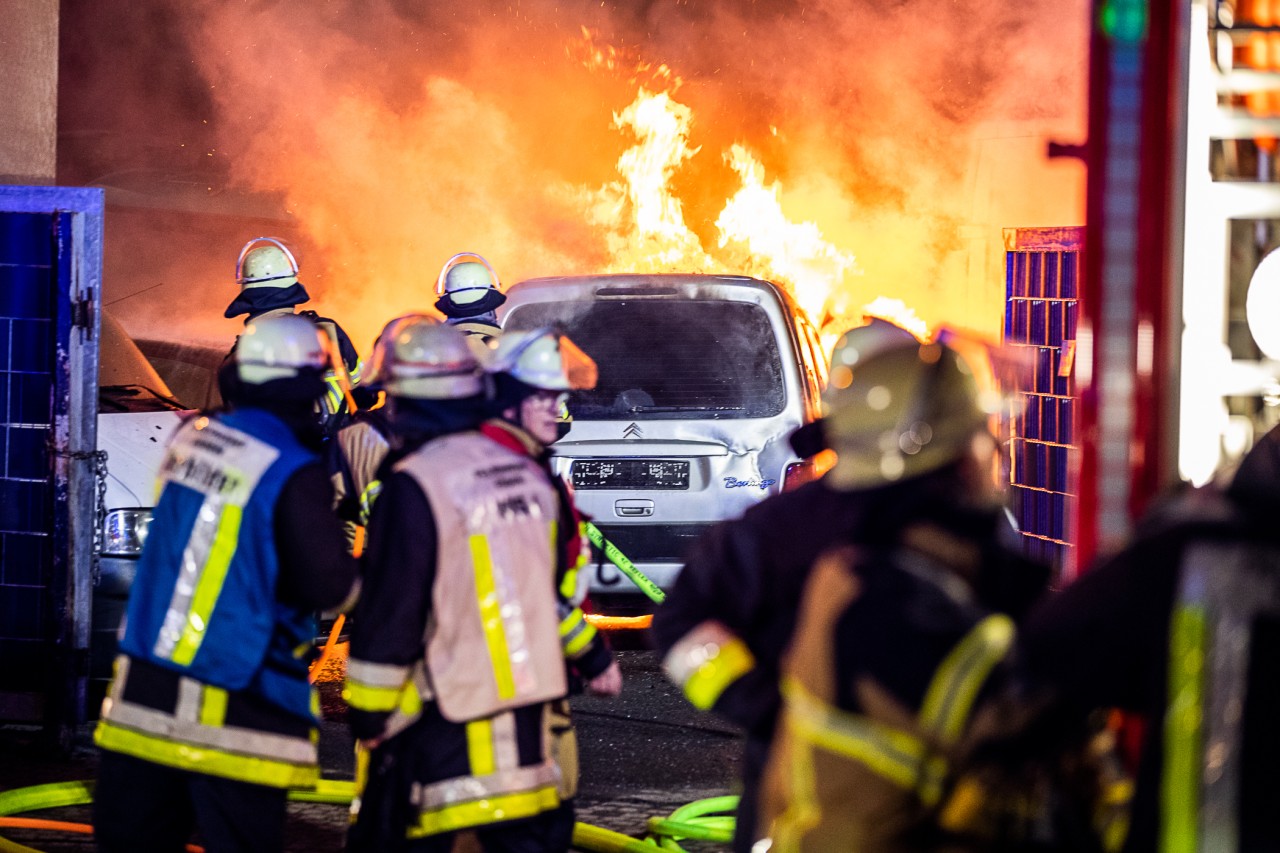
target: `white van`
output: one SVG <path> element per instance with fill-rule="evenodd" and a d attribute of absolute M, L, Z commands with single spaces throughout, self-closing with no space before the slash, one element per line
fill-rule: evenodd
<path fill-rule="evenodd" d="M 662 588 L 669 589 L 682 565 L 687 547 L 713 524 L 736 516 L 769 495 L 818 476 L 813 461 L 799 459 L 786 441 L 793 430 L 819 416 L 819 395 L 825 380 L 826 361 L 816 329 L 784 289 L 770 282 L 739 276 L 679 274 L 631 274 L 531 279 L 513 285 L 499 314 L 504 329 L 521 330 L 557 326 L 597 362 L 600 377 L 595 390 L 575 393 L 570 402 L 571 430 L 552 447 L 554 467 L 574 486 L 577 504 L 631 561 Z M 615 610 L 643 608 L 645 601 L 635 586 L 597 552 L 590 587 L 596 604 Z"/>

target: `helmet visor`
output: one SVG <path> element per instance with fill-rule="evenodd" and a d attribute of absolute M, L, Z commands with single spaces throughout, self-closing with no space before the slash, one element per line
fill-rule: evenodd
<path fill-rule="evenodd" d="M 595 361 L 567 337 L 562 335 L 559 340 L 561 356 L 565 375 L 571 388 L 575 390 L 589 390 L 595 388 L 598 381 L 598 369 Z"/>

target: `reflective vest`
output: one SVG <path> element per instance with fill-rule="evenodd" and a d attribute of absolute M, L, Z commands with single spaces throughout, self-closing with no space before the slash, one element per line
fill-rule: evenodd
<path fill-rule="evenodd" d="M 970 725 L 975 699 L 993 668 L 1004 658 L 1012 644 L 1014 627 L 1008 616 L 992 615 L 979 620 L 939 663 L 919 709 L 909 709 L 873 682 L 857 685 L 863 713 L 841 709 L 834 704 L 836 679 L 834 639 L 836 622 L 857 595 L 858 581 L 849 557 L 838 554 L 820 558 L 807 585 L 796 635 L 783 673 L 783 710 L 763 783 L 760 835 L 772 837 L 773 849 L 784 851 L 902 850 L 903 837 L 924 812 L 940 803 L 954 750 Z"/>
<path fill-rule="evenodd" d="M 1247 780 L 1242 772 L 1247 761 L 1275 761 L 1274 735 L 1275 717 L 1277 665 L 1280 651 L 1280 549 L 1272 544 L 1204 542 L 1190 545 L 1185 553 L 1170 626 L 1168 696 L 1164 727 L 1164 759 L 1161 783 L 1160 850 L 1164 853 L 1224 853 L 1273 847 L 1275 818 L 1270 809 L 1275 797 L 1244 797 L 1245 782 L 1259 783 L 1257 767 Z M 1274 786 L 1274 766 L 1263 771 L 1268 785 Z M 1248 743 L 1246 727 L 1252 725 L 1258 743 Z M 1268 683 L 1255 683 L 1250 691 L 1251 675 Z"/>
<path fill-rule="evenodd" d="M 411 475 L 427 499 L 437 533 L 436 573 L 424 636 L 425 657 L 407 666 L 349 659 L 344 693 L 353 709 L 391 713 L 383 734 L 432 744 L 430 753 L 446 763 L 459 753 L 466 755 L 466 774 L 441 778 L 441 768 L 427 761 L 407 794 L 414 811 L 405 834 L 413 838 L 533 816 L 558 806 L 561 773 L 549 752 L 548 703 L 567 693 L 555 573 L 557 494 L 535 462 L 477 433 L 458 433 L 432 440 L 396 464 L 393 470 Z M 564 648 L 579 643 L 579 634 L 573 631 Z"/>
<path fill-rule="evenodd" d="M 421 698 L 437 702 L 443 716 L 454 723 L 475 720 L 505 710 L 561 698 L 567 692 L 556 595 L 555 533 L 558 516 L 557 495 L 536 463 L 476 433 L 457 433 L 429 442 L 394 466 L 414 478 L 429 502 L 437 531 L 437 559 L 431 611 L 425 634 L 425 671 L 417 679 Z M 374 665 L 370 680 L 388 685 L 397 677 Z M 347 676 L 352 683 L 362 680 L 363 663 L 354 662 Z M 402 673 L 395 686 L 405 683 Z"/>
<path fill-rule="evenodd" d="M 277 602 L 276 589 L 279 567 L 273 525 L 276 504 L 286 482 L 300 467 L 315 460 L 281 420 L 262 410 L 244 409 L 233 413 L 197 417 L 182 425 L 170 443 L 160 473 L 161 492 L 130 596 L 117 677 L 94 739 L 103 747 L 174 766 L 267 784 L 294 784 L 314 771 L 314 747 L 310 733 L 317 703 L 308 683 L 305 657 L 315 632 L 314 614 Z M 301 723 L 300 735 L 269 744 L 250 730 L 229 731 L 225 724 L 229 698 L 242 693 L 271 712 Z M 130 658 L 143 663 L 145 671 L 170 671 L 181 685 L 176 703 L 137 702 L 129 699 L 128 674 Z M 223 747 L 235 747 L 233 756 L 222 753 Z"/>

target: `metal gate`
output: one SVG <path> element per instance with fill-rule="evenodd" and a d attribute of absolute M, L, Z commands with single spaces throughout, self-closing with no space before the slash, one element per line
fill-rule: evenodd
<path fill-rule="evenodd" d="M 103 193 L 95 189 L 0 186 L 0 720 L 38 721 L 60 729 L 81 719 L 88 642 L 96 513 L 95 458 L 98 355 L 97 308 L 100 299 Z"/>

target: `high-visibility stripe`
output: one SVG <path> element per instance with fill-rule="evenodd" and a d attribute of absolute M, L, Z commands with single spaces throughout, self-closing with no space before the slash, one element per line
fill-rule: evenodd
<path fill-rule="evenodd" d="M 1015 630 L 1013 621 L 1002 613 L 985 617 L 950 651 L 930 682 L 919 716 L 921 726 L 925 731 L 937 736 L 945 743 L 953 743 L 963 734 L 979 691 L 996 664 L 1006 656 L 1012 645 Z"/>
<path fill-rule="evenodd" d="M 410 676 L 410 666 L 403 665 L 371 662 L 356 658 L 350 658 L 347 663 L 346 670 L 346 678 L 368 687 L 391 688 L 399 688 Z"/>
<path fill-rule="evenodd" d="M 563 650 L 566 656 L 572 658 L 580 655 L 597 635 L 596 628 L 586 621 L 585 616 L 580 609 L 574 608 L 560 623 L 559 630 Z"/>
<path fill-rule="evenodd" d="M 1199 822 L 1202 740 L 1202 721 L 1205 639 L 1207 634 L 1205 609 L 1202 605 L 1180 604 L 1172 614 L 1170 644 L 1168 705 L 1164 725 L 1165 758 L 1162 779 L 1162 792 L 1160 851 L 1164 853 L 1195 853 L 1199 848 Z"/>
<path fill-rule="evenodd" d="M 492 774 L 496 769 L 493 736 L 493 727 L 490 719 L 486 718 L 466 723 L 465 728 L 468 750 L 468 759 L 472 775 L 482 776 Z"/>
<path fill-rule="evenodd" d="M 354 709 L 368 712 L 383 713 L 394 711 L 399 706 L 403 685 L 392 688 L 376 687 L 362 684 L 348 678 L 343 687 L 342 696 L 349 706 Z"/>
<path fill-rule="evenodd" d="M 566 570 L 561 580 L 559 589 L 562 598 L 572 601 L 577 596 L 578 578 L 579 572 L 576 566 Z"/>
<path fill-rule="evenodd" d="M 816 792 L 816 774 L 814 768 L 813 755 L 808 743 L 797 737 L 789 754 L 792 760 L 789 767 L 790 787 L 784 810 L 776 819 L 773 829 L 773 841 L 779 853 L 794 853 L 800 849 L 803 836 L 811 829 L 820 824 L 822 816 L 821 804 Z"/>
<path fill-rule="evenodd" d="M 857 760 L 879 775 L 908 790 L 916 790 L 924 804 L 931 805 L 938 801 L 946 768 L 945 760 L 932 755 L 927 744 L 914 735 L 876 722 L 862 715 L 841 711 L 810 695 L 797 680 L 784 679 L 782 689 L 786 704 L 788 724 L 801 740 L 830 752 Z"/>
<path fill-rule="evenodd" d="M 320 776 L 318 764 L 298 764 L 251 755 L 229 752 L 211 747 L 173 740 L 120 726 L 104 719 L 95 730 L 94 741 L 99 747 L 170 767 L 256 784 L 280 788 L 315 786 Z"/>
<path fill-rule="evenodd" d="M 496 680 L 499 698 L 505 700 L 515 697 L 515 682 L 501 610 L 501 602 L 497 592 L 492 563 L 487 541 L 483 534 L 473 534 L 469 538 L 477 596 L 482 626 L 490 658 L 492 671 Z"/>
<path fill-rule="evenodd" d="M 662 663 L 672 680 L 681 685 L 686 696 L 694 706 L 707 711 L 713 706 L 726 688 L 755 667 L 754 658 L 746 644 L 723 624 L 713 620 L 699 624 L 674 645 Z"/>
<path fill-rule="evenodd" d="M 382 488 L 382 484 L 380 480 L 374 479 L 369 482 L 362 491 L 359 497 L 359 513 L 361 524 L 367 526 L 370 518 L 373 506 L 381 492 Z"/>
<path fill-rule="evenodd" d="M 499 795 L 475 801 L 420 812 L 416 824 L 410 827 L 406 835 L 412 839 L 505 821 L 533 816 L 557 807 L 560 803 L 554 783 L 531 791 Z"/>
<path fill-rule="evenodd" d="M 199 721 L 201 725 L 215 727 L 223 726 L 225 722 L 228 699 L 228 691 L 209 685 L 203 685 L 199 714 Z"/>
<path fill-rule="evenodd" d="M 169 657 L 175 663 L 185 666 L 190 665 L 203 642 L 213 610 L 227 577 L 227 571 L 236 551 L 243 510 L 241 506 L 233 504 L 224 504 L 221 509 L 211 547 L 197 580 L 180 636 Z"/>
<path fill-rule="evenodd" d="M 114 684 L 103 706 L 103 720 L 116 726 L 135 731 L 160 735 L 172 741 L 239 755 L 250 755 L 291 764 L 308 764 L 316 761 L 316 729 L 311 729 L 308 737 L 275 733 L 248 728 L 223 725 L 213 726 L 203 724 L 200 718 L 199 696 L 202 692 L 200 683 L 185 678 L 180 685 L 178 706 L 173 713 L 120 699 L 121 692 Z M 195 696 L 195 701 L 189 702 L 182 698 L 183 694 Z M 194 686 L 194 691 L 186 691 L 188 685 Z"/>

